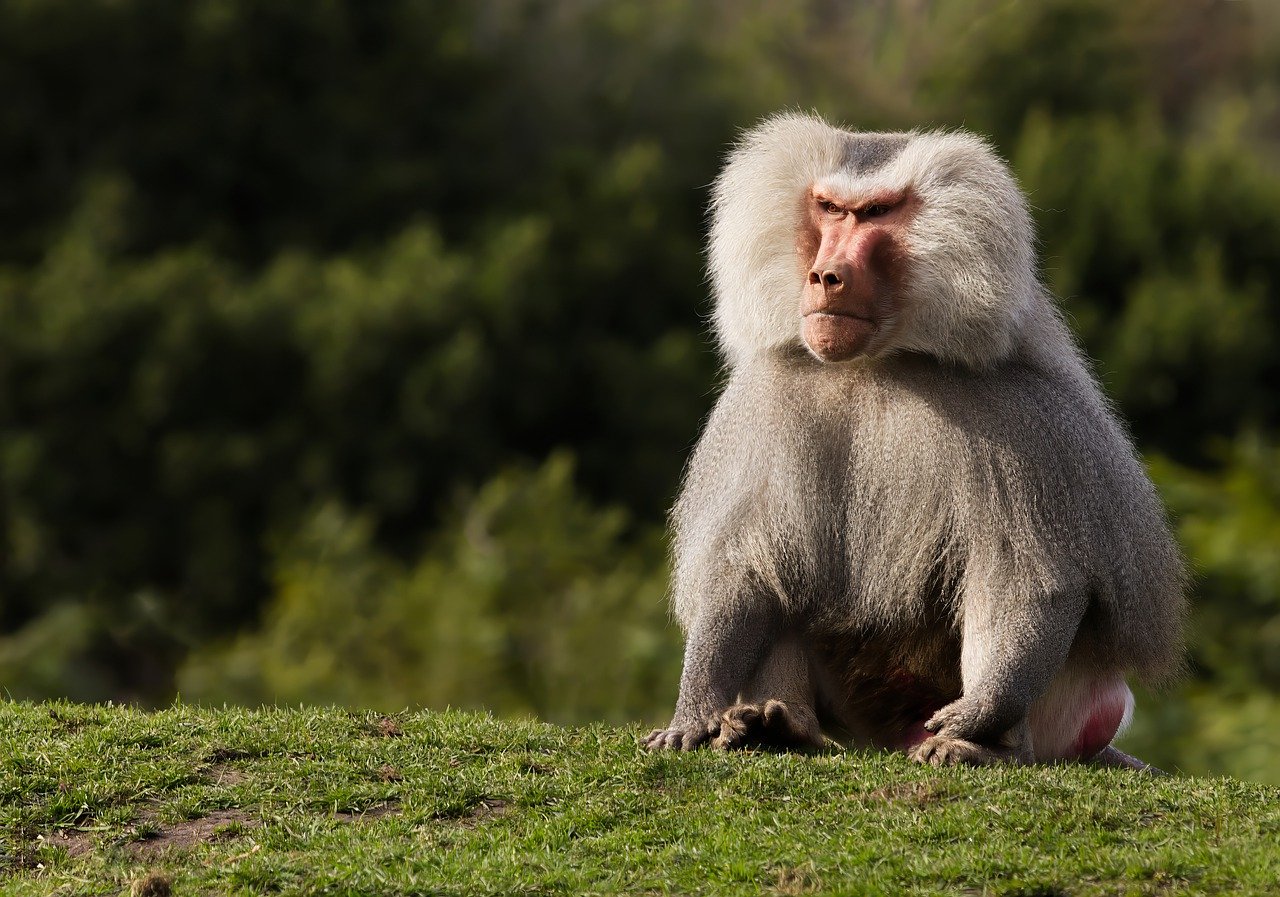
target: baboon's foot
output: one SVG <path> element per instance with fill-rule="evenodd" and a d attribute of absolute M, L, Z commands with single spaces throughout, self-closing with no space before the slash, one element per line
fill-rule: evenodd
<path fill-rule="evenodd" d="M 825 742 L 813 708 L 808 705 L 772 700 L 761 703 L 739 703 L 725 711 L 720 721 L 718 736 L 712 740 L 711 745 L 716 750 L 736 750 L 753 748 L 805 750 L 824 747 Z"/>
<path fill-rule="evenodd" d="M 682 725 L 675 720 L 666 729 L 655 729 L 642 739 L 642 744 L 651 751 L 671 750 L 692 751 L 716 736 L 720 728 L 719 719 L 708 721 L 699 721 Z"/>
<path fill-rule="evenodd" d="M 1000 762 L 1020 762 L 1022 758 L 1012 749 L 982 745 L 974 742 L 945 735 L 933 735 L 922 742 L 910 753 L 913 760 L 935 766 L 964 765 L 982 766 Z"/>
<path fill-rule="evenodd" d="M 1106 766 L 1125 768 L 1165 777 L 1168 773 L 1133 756 L 1119 750 L 1109 745 L 1093 757 L 1085 762 L 1091 765 Z"/>

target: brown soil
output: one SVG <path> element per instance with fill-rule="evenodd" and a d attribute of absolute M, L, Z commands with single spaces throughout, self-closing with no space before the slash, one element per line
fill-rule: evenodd
<path fill-rule="evenodd" d="M 467 826 L 474 825 L 488 819 L 503 815 L 508 811 L 508 805 L 505 800 L 494 798 L 481 798 L 470 810 L 466 815 L 460 817 L 458 821 Z"/>
<path fill-rule="evenodd" d="M 228 763 L 217 763 L 207 768 L 203 773 L 211 784 L 229 787 L 239 785 L 248 778 L 242 769 Z"/>
<path fill-rule="evenodd" d="M 214 811 L 202 817 L 173 824 L 143 838 L 125 843 L 123 848 L 137 859 L 151 859 L 170 850 L 183 851 L 188 850 L 199 844 L 215 841 L 234 833 L 221 831 L 234 823 L 249 829 L 259 824 L 254 815 L 242 809 L 232 808 Z M 61 829 L 41 836 L 38 843 L 62 849 L 73 859 L 95 850 L 99 842 L 94 833 L 75 829 Z"/>
<path fill-rule="evenodd" d="M 336 815 L 338 819 L 345 821 L 357 821 L 365 819 L 374 819 L 389 815 L 399 814 L 401 809 L 398 801 L 391 800 L 357 811 L 339 811 Z"/>
<path fill-rule="evenodd" d="M 903 782 L 873 790 L 863 795 L 864 799 L 888 802 L 907 802 L 924 805 L 950 800 L 952 796 L 943 786 L 927 782 Z"/>
<path fill-rule="evenodd" d="M 397 721 L 389 717 L 382 717 L 376 722 L 375 729 L 376 734 L 382 737 L 398 737 L 404 734 L 402 729 Z"/>
<path fill-rule="evenodd" d="M 138 858 L 151 858 L 163 852 L 188 850 L 199 844 L 215 841 L 232 835 L 221 830 L 235 823 L 246 828 L 255 827 L 258 823 L 253 815 L 241 809 L 233 808 L 214 811 L 205 816 L 172 825 L 143 840 L 132 842 L 126 848 Z"/>
<path fill-rule="evenodd" d="M 92 850 L 95 842 L 92 833 L 75 830 L 58 830 L 52 833 L 44 835 L 40 838 L 39 843 L 65 850 L 71 858 L 80 856 Z"/>

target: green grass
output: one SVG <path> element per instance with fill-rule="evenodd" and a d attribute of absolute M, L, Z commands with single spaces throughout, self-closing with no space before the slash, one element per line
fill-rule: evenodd
<path fill-rule="evenodd" d="M 214 710 L 180 706 L 152 714 L 121 707 L 6 703 L 0 705 L 0 894 L 161 894 L 166 878 L 174 894 L 585 894 L 598 893 L 1027 895 L 1277 893 L 1280 883 L 1280 789 L 1225 779 L 1155 778 L 1120 770 L 1062 767 L 935 770 L 914 765 L 903 756 L 841 752 L 807 756 L 782 754 L 648 754 L 637 747 L 638 729 L 557 727 L 454 712 L 405 714 L 390 718 L 331 709 Z"/>

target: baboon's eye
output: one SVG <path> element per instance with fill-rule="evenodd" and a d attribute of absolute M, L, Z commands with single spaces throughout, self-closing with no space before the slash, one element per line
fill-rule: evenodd
<path fill-rule="evenodd" d="M 864 207 L 861 211 L 862 217 L 872 218 L 882 216 L 892 211 L 893 206 L 882 203 L 878 203 Z"/>
<path fill-rule="evenodd" d="M 833 202 L 829 201 L 820 201 L 820 207 L 828 214 L 836 215 L 843 214 L 844 209 Z"/>

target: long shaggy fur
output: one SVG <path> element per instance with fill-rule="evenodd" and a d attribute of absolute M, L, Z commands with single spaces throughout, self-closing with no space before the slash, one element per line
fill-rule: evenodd
<path fill-rule="evenodd" d="M 683 625 L 760 600 L 780 607 L 788 626 L 813 634 L 903 633 L 902 654 L 938 631 L 953 644 L 953 658 L 966 618 L 1039 619 L 1027 611 L 1074 600 L 1087 607 L 1080 621 L 1064 611 L 1060 625 L 1076 627 L 1067 666 L 1162 681 L 1179 667 L 1185 574 L 1160 504 L 1131 444 L 1034 271 L 1033 228 L 1022 193 L 989 144 L 967 133 L 870 134 L 839 130 L 810 115 L 784 115 L 766 121 L 741 139 L 715 186 L 709 255 L 716 300 L 714 327 L 731 376 L 687 470 L 684 490 L 673 513 L 676 565 L 672 602 Z M 844 364 L 823 364 L 804 350 L 797 311 L 807 263 L 797 255 L 796 238 L 806 190 L 817 181 L 845 190 L 910 188 L 922 203 L 909 232 L 902 318 L 889 350 Z"/>
<path fill-rule="evenodd" d="M 854 190 L 865 184 L 896 189 L 909 186 L 928 199 L 916 224 L 911 254 L 911 320 L 897 347 L 980 368 L 1009 355 L 1023 319 L 1034 304 L 1048 305 L 1034 273 L 1031 219 L 1022 194 L 1005 166 L 983 140 L 971 134 L 937 132 L 900 134 L 854 133 L 838 130 L 812 116 L 784 115 L 768 120 L 742 138 L 714 186 L 709 256 L 716 297 L 715 332 L 731 367 L 799 340 L 800 321 L 795 310 L 804 278 L 794 247 L 804 189 L 820 180 Z M 885 165 L 862 174 L 841 164 L 862 142 L 901 139 L 906 146 Z"/>

